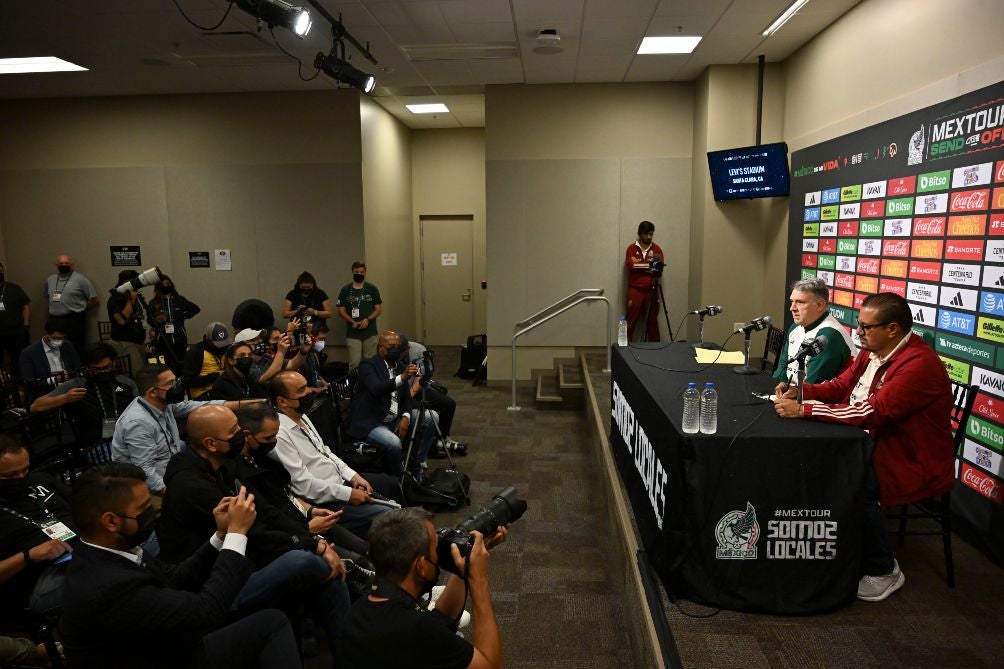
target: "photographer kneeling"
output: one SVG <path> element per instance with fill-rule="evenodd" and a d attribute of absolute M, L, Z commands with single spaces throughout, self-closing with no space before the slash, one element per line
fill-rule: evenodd
<path fill-rule="evenodd" d="M 370 556 L 377 574 L 372 594 L 356 602 L 344 624 L 339 645 L 344 668 L 349 669 L 376 667 L 416 668 L 498 669 L 502 667 L 501 641 L 493 610 L 488 580 L 488 549 L 504 541 L 508 530 L 502 526 L 486 541 L 479 531 L 470 531 L 475 542 L 466 561 L 455 543 L 449 547 L 457 571 L 468 574 L 467 581 L 472 601 L 474 622 L 472 643 L 456 635 L 456 625 L 465 603 L 465 583 L 462 577 L 452 574 L 434 609 L 428 612 L 419 598 L 430 593 L 439 580 L 438 536 L 427 511 L 414 507 L 390 511 L 374 521 L 369 534 Z"/>

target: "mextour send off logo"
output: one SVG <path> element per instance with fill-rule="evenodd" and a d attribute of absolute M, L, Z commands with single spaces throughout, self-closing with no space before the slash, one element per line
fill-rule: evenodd
<path fill-rule="evenodd" d="M 761 534 L 754 507 L 747 500 L 746 511 L 735 510 L 727 512 L 717 523 L 715 529 L 715 537 L 718 544 L 716 551 L 716 559 L 757 559 L 757 542 Z"/>

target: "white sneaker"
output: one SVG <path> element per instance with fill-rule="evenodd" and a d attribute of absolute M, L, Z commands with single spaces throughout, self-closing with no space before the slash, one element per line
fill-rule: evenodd
<path fill-rule="evenodd" d="M 905 576 L 899 568 L 898 561 L 894 561 L 894 570 L 888 574 L 877 576 L 864 576 L 860 579 L 857 591 L 857 598 L 864 601 L 875 602 L 882 601 L 905 584 Z"/>

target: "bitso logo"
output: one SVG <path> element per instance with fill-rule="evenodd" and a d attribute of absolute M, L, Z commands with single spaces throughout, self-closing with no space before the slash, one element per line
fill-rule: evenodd
<path fill-rule="evenodd" d="M 761 534 L 754 507 L 748 501 L 745 511 L 734 510 L 726 513 L 718 522 L 715 528 L 715 537 L 718 544 L 715 555 L 719 559 L 757 559 L 757 542 Z"/>

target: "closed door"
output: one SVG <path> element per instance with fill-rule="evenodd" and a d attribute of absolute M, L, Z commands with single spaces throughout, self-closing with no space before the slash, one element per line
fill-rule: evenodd
<path fill-rule="evenodd" d="M 462 345 L 473 332 L 474 319 L 473 298 L 473 216 L 420 216 L 420 238 L 422 258 L 422 297 L 424 332 L 424 343 L 428 345 Z"/>

